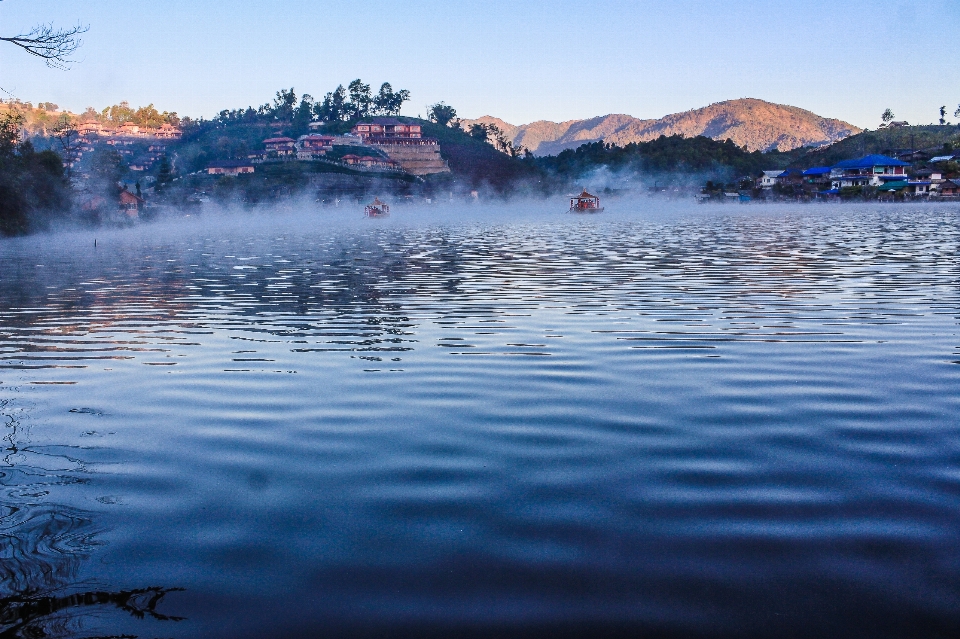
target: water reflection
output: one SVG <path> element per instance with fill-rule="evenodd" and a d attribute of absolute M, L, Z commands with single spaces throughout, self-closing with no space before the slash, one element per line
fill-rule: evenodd
<path fill-rule="evenodd" d="M 0 398 L 0 418 L 4 423 L 4 453 L 0 467 L 0 586 L 0 638 L 73 637 L 84 627 L 89 607 L 111 606 L 140 619 L 147 617 L 160 621 L 178 621 L 183 618 L 163 614 L 156 609 L 166 593 L 181 589 L 156 587 L 110 592 L 100 590 L 68 593 L 87 586 L 79 578 L 80 569 L 101 543 L 97 539 L 103 531 L 95 524 L 97 514 L 48 500 L 51 493 L 87 482 L 78 474 L 84 471 L 84 461 L 70 454 L 56 454 L 54 446 L 31 446 L 25 422 L 29 419 L 26 408 L 13 397 Z M 51 468 L 73 468 L 74 473 L 51 472 Z M 0 391 L 13 392 L 9 387 Z"/>
<path fill-rule="evenodd" d="M 29 540 L 10 571 L 11 597 L 62 597 L 131 587 L 105 575 L 125 568 L 147 582 L 185 586 L 192 597 L 168 597 L 160 613 L 190 617 L 159 632 L 208 637 L 304 636 L 303 628 L 389 628 L 400 619 L 418 628 L 587 627 L 594 623 L 711 635 L 787 635 L 816 609 L 822 636 L 916 635 L 917 618 L 941 630 L 956 628 L 958 524 L 957 329 L 960 229 L 953 209 L 743 208 L 675 215 L 405 221 L 399 213 L 385 225 L 301 224 L 291 218 L 240 230 L 204 225 L 135 229 L 91 247 L 30 245 L 31 239 L 1 244 L 0 293 L 0 378 L 34 398 L 39 438 L 8 419 L 6 489 L 22 484 L 26 492 L 6 494 L 9 526 L 22 526 Z M 105 605 L 70 608 L 79 615 L 98 608 L 122 617 L 124 592 Z M 157 589 L 133 598 L 145 612 Z"/>
<path fill-rule="evenodd" d="M 423 320 L 458 328 L 485 322 L 507 323 L 512 315 L 553 308 L 567 315 L 622 315 L 649 319 L 635 337 L 610 333 L 630 347 L 717 349 L 730 340 L 842 342 L 860 339 L 843 326 L 902 320 L 915 302 L 952 304 L 957 288 L 938 289 L 956 268 L 953 258 L 960 243 L 956 226 L 935 215 L 910 221 L 889 215 L 865 229 L 862 215 L 832 220 L 830 227 L 812 226 L 803 216 L 682 221 L 670 224 L 626 222 L 613 233 L 609 226 L 552 228 L 545 234 L 525 226 L 403 227 L 321 234 L 306 238 L 283 235 L 271 238 L 175 236 L 137 246 L 103 247 L 93 256 L 77 248 L 49 258 L 49 264 L 30 264 L 11 253 L 0 255 L 0 266 L 11 275 L 0 280 L 0 366 L 28 370 L 83 368 L 95 360 L 137 360 L 156 366 L 177 366 L 177 358 L 212 330 L 238 331 L 237 340 L 289 343 L 292 352 L 346 351 L 366 360 L 403 359 L 403 354 L 425 345 L 412 338 Z M 436 344 L 458 354 L 489 352 L 472 331 Z M 507 340 L 493 351 L 532 354 L 535 347 L 512 348 Z M 237 352 L 239 364 L 263 361 L 249 353 Z M 549 355 L 548 343 L 537 352 Z"/>
<path fill-rule="evenodd" d="M 138 619 L 150 618 L 160 621 L 182 621 L 183 618 L 161 614 L 155 609 L 166 594 L 183 589 L 148 588 L 116 592 L 91 591 L 58 597 L 26 596 L 13 596 L 0 598 L 0 639 L 74 636 L 78 629 L 77 617 L 86 613 L 85 608 L 93 606 L 112 606 Z"/>

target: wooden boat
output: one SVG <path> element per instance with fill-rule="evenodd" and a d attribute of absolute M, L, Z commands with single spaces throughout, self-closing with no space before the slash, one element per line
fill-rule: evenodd
<path fill-rule="evenodd" d="M 600 201 L 598 197 L 590 194 L 584 189 L 580 195 L 575 196 L 571 196 L 569 213 L 597 213 L 601 212 L 605 209 L 600 206 Z"/>
<path fill-rule="evenodd" d="M 368 217 L 385 217 L 389 215 L 390 206 L 378 199 L 380 198 L 375 198 L 373 202 L 365 207 L 365 215 Z"/>

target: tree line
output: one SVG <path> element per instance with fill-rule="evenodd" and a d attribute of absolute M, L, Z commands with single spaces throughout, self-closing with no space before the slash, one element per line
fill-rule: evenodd
<path fill-rule="evenodd" d="M 398 116 L 403 106 L 410 98 L 410 91 L 403 89 L 395 91 L 389 82 L 384 82 L 375 95 L 370 85 L 357 78 L 345 87 L 341 84 L 318 102 L 309 94 L 304 94 L 298 98 L 294 88 L 279 90 L 272 102 L 256 107 L 251 106 L 244 109 L 222 110 L 215 119 L 220 124 L 277 122 L 292 125 L 294 129 L 304 128 L 311 122 L 347 122 L 370 116 Z"/>
<path fill-rule="evenodd" d="M 733 173 L 740 176 L 753 175 L 769 167 L 771 154 L 758 151 L 750 152 L 738 146 L 730 139 L 722 142 L 703 136 L 687 138 L 681 135 L 661 136 L 654 140 L 618 146 L 600 141 L 583 145 L 575 149 L 564 150 L 556 156 L 537 158 L 537 163 L 543 168 L 557 175 L 575 177 L 601 166 L 606 166 L 614 170 L 625 169 L 646 172 L 664 172 Z"/>
<path fill-rule="evenodd" d="M 89 106 L 79 117 L 80 122 L 96 122 L 109 125 L 120 126 L 129 122 L 144 128 L 158 128 L 165 124 L 180 126 L 181 119 L 176 112 L 158 111 L 152 103 L 135 109 L 125 100 L 117 104 L 110 106 L 98 111 Z"/>
<path fill-rule="evenodd" d="M 23 115 L 15 111 L 9 111 L 0 115 L 0 234 L 7 235 L 22 234 L 42 226 L 50 217 L 63 214 L 69 210 L 71 203 L 69 183 L 65 175 L 60 155 L 51 150 L 37 151 L 29 140 L 22 140 L 21 133 L 24 120 Z"/>

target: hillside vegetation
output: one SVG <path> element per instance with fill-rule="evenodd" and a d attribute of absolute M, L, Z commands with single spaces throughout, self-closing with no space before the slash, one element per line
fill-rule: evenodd
<path fill-rule="evenodd" d="M 806 150 L 791 161 L 790 166 L 802 167 L 823 166 L 831 166 L 842 160 L 873 154 L 891 155 L 904 150 L 923 150 L 933 154 L 949 154 L 956 148 L 960 148 L 960 128 L 956 125 L 920 125 L 889 128 L 862 132 L 821 148 Z"/>
<path fill-rule="evenodd" d="M 792 155 L 773 152 L 748 151 L 729 140 L 721 142 L 702 136 L 687 138 L 678 135 L 666 136 L 647 142 L 632 143 L 622 146 L 601 142 L 586 144 L 574 150 L 564 150 L 556 156 L 535 159 L 537 164 L 546 172 L 560 179 L 580 177 L 602 166 L 620 172 L 629 171 L 638 174 L 694 174 L 718 178 L 729 178 L 754 175 L 766 169 L 784 167 L 793 159 Z"/>
<path fill-rule="evenodd" d="M 0 114 L 0 235 L 22 234 L 42 227 L 52 218 L 67 215 L 71 202 L 69 184 L 65 176 L 60 157 L 52 151 L 36 151 L 30 141 L 19 142 L 23 118 L 19 114 L 7 112 Z"/>

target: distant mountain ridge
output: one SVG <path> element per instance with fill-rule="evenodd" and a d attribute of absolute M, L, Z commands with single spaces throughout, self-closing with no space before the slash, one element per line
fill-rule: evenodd
<path fill-rule="evenodd" d="M 554 155 L 564 150 L 600 140 L 622 146 L 632 142 L 646 142 L 663 135 L 704 136 L 719 140 L 731 139 L 734 143 L 751 151 L 767 151 L 776 148 L 785 151 L 800 147 L 828 144 L 860 132 L 860 128 L 840 120 L 822 117 L 798 107 L 776 104 L 753 98 L 746 98 L 716 103 L 703 108 L 669 115 L 659 119 L 644 120 L 621 114 L 613 114 L 582 120 L 572 120 L 559 123 L 543 121 L 517 126 L 491 116 L 462 121 L 464 127 L 474 123 L 496 124 L 515 145 L 522 145 L 538 156 Z"/>

